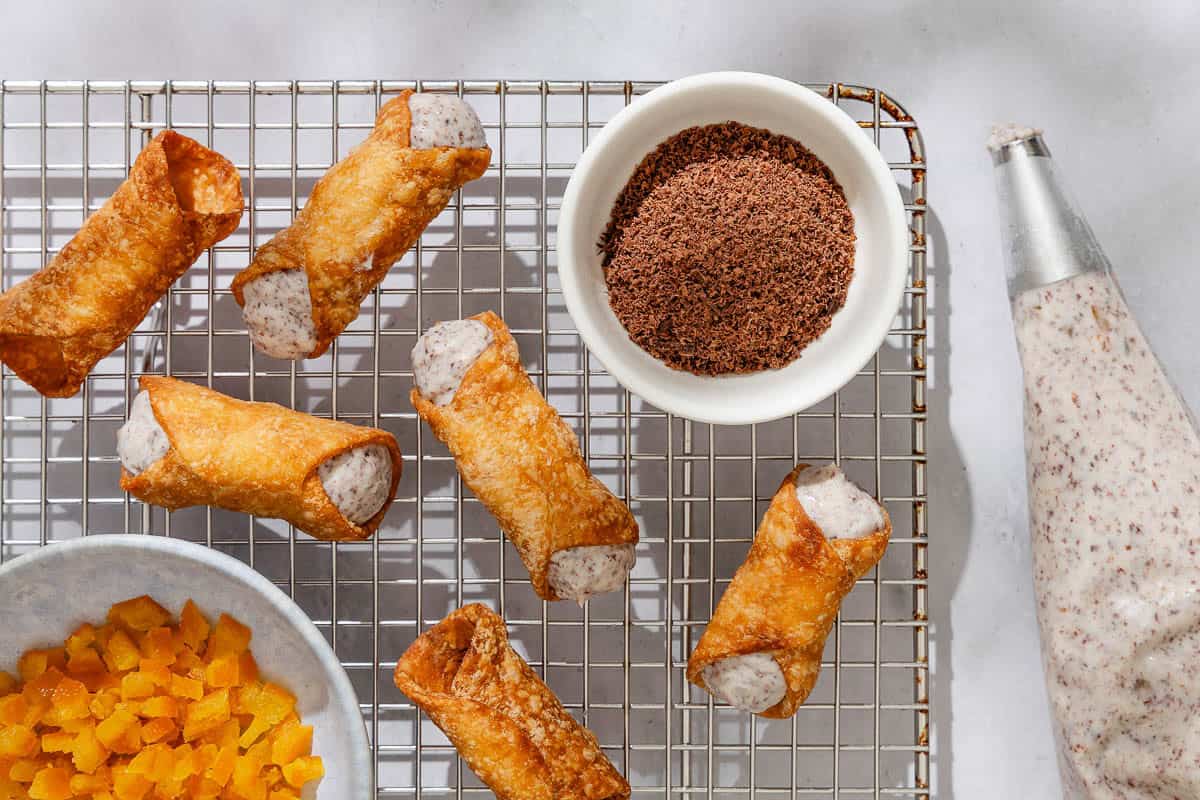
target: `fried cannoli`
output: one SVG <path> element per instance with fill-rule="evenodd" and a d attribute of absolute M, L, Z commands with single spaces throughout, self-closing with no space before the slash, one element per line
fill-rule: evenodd
<path fill-rule="evenodd" d="M 470 604 L 454 612 L 415 641 L 396 664 L 394 682 L 444 732 L 469 766 L 500 800 L 623 800 L 631 795 L 629 785 L 603 753 L 595 736 L 566 711 L 556 696 L 509 645 L 504 622 L 495 612 L 480 604 Z"/>
<path fill-rule="evenodd" d="M 95 364 L 118 347 L 144 318 L 151 307 L 206 249 L 235 231 L 241 218 L 243 201 L 239 173 L 225 157 L 170 129 L 157 135 L 137 157 L 126 180 L 44 269 L 0 295 L 0 358 L 21 378 L 46 397 L 67 397 L 76 393 Z"/>
<path fill-rule="evenodd" d="M 259 249 L 251 264 L 234 279 L 232 289 L 255 347 L 269 356 L 292 360 L 318 357 L 358 314 L 361 302 L 464 184 L 483 175 L 491 158 L 484 131 L 473 109 L 459 97 L 404 92 L 381 107 L 372 133 L 344 159 L 333 166 L 315 186 L 309 200 L 292 224 Z"/>
<path fill-rule="evenodd" d="M 688 662 L 687 679 L 734 707 L 770 718 L 790 718 L 811 692 L 819 674 L 824 644 L 845 594 L 883 557 L 892 529 L 886 510 L 869 495 L 849 481 L 836 466 L 811 467 L 801 464 L 786 477 L 763 518 L 745 562 L 739 567 Z"/>
<path fill-rule="evenodd" d="M 521 365 L 516 343 L 503 321 L 491 311 L 470 318 L 433 325 L 418 341 L 412 354 L 415 385 L 410 397 L 417 411 L 454 456 L 462 478 L 497 519 L 528 568 L 535 592 L 546 601 L 568 598 L 584 603 L 590 596 L 620 589 L 634 564 L 638 527 L 628 508 L 591 474 L 581 455 L 576 436 L 536 388 Z"/>
<path fill-rule="evenodd" d="M 118 452 L 122 465 L 121 487 L 141 500 L 171 509 L 197 505 L 209 505 L 260 516 L 283 519 L 316 538 L 335 541 L 354 541 L 369 538 L 380 524 L 394 496 L 400 475 L 402 457 L 394 437 L 385 431 L 312 416 L 271 403 L 240 401 L 197 385 L 165 377 L 143 376 L 127 422 L 118 432 Z"/>

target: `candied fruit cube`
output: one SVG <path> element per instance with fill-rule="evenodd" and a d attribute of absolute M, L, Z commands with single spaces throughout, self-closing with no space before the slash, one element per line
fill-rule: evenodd
<path fill-rule="evenodd" d="M 22 783 L 32 783 L 36 774 L 43 766 L 37 759 L 30 758 L 28 759 L 21 759 L 14 761 L 8 769 L 7 775 L 9 779 Z M 3 769 L 0 769 L 0 775 L 3 775 Z"/>
<path fill-rule="evenodd" d="M 319 779 L 324 776 L 323 760 L 318 756 L 304 756 L 282 767 L 284 777 L 291 786 L 301 788 L 305 783 Z"/>
<path fill-rule="evenodd" d="M 31 800 L 69 800 L 74 796 L 70 784 L 71 771 L 63 767 L 45 767 L 37 773 L 29 789 L 29 796 Z"/>
<path fill-rule="evenodd" d="M 191 700 L 199 700 L 203 697 L 204 691 L 204 687 L 201 681 L 192 679 L 181 675 L 172 675 L 170 685 L 170 692 L 174 696 Z"/>
<path fill-rule="evenodd" d="M 7 725 L 14 725 L 23 723 L 28 710 L 28 703 L 22 694 L 13 694 L 0 698 L 0 726 Z"/>
<path fill-rule="evenodd" d="M 272 790 L 269 796 L 268 800 L 300 800 L 300 794 L 289 788 L 286 787 Z"/>
<path fill-rule="evenodd" d="M 305 725 L 295 725 L 281 732 L 272 742 L 271 759 L 272 763 L 282 766 L 310 753 L 313 739 L 313 727 Z"/>
<path fill-rule="evenodd" d="M 103 654 L 105 662 L 112 671 L 122 672 L 134 669 L 140 661 L 140 653 L 136 645 L 126 632 L 118 629 L 113 632 L 106 643 Z"/>
<path fill-rule="evenodd" d="M 22 758 L 31 756 L 37 752 L 39 745 L 38 737 L 31 728 L 24 725 L 7 725 L 0 728 L 0 757 Z"/>
<path fill-rule="evenodd" d="M 106 689 L 97 692 L 93 697 L 89 705 L 89 710 L 94 718 L 102 720 L 111 716 L 121 698 L 119 690 L 115 689 Z"/>
<path fill-rule="evenodd" d="M 174 663 L 182 643 L 181 639 L 178 643 L 174 633 L 170 627 L 161 627 L 150 630 L 140 637 L 140 650 L 145 658 L 163 665 L 170 665 Z"/>
<path fill-rule="evenodd" d="M 200 700 L 193 703 L 185 710 L 184 733 L 184 741 L 190 741 L 218 727 L 230 719 L 231 715 L 229 693 L 228 689 L 220 689 L 208 694 Z"/>
<path fill-rule="evenodd" d="M 114 774 L 113 787 L 113 793 L 115 800 L 143 800 L 153 788 L 153 784 L 143 776 L 126 770 Z"/>
<path fill-rule="evenodd" d="M 4 696 L 12 693 L 16 691 L 18 686 L 18 681 L 14 676 L 7 672 L 0 670 L 0 696 Z"/>
<path fill-rule="evenodd" d="M 88 649 L 96 642 L 96 629 L 91 623 L 83 623 L 74 630 L 68 637 L 65 643 L 65 648 L 68 654 Z"/>
<path fill-rule="evenodd" d="M 76 769 L 83 773 L 92 774 L 108 759 L 109 752 L 100 742 L 93 727 L 82 729 L 76 736 L 73 745 L 72 754 L 72 760 Z"/>
<path fill-rule="evenodd" d="M 115 604 L 108 613 L 108 621 L 125 627 L 133 631 L 143 632 L 166 625 L 171 619 L 169 612 L 148 596 L 144 595 Z"/>
<path fill-rule="evenodd" d="M 44 722 L 51 725 L 61 725 L 65 720 L 82 719 L 89 716 L 90 695 L 85 686 L 79 681 L 69 678 L 64 678 L 55 687 L 50 699 L 52 707 L 45 717 Z"/>
<path fill-rule="evenodd" d="M 248 712 L 267 721 L 272 725 L 277 724 L 295 709 L 296 698 L 290 692 L 274 683 L 268 682 L 263 684 L 260 692 L 255 696 L 250 704 Z"/>
<path fill-rule="evenodd" d="M 239 680 L 241 684 L 251 683 L 259 680 L 259 669 L 256 661 L 251 651 L 247 650 L 240 655 L 239 660 Z"/>
<path fill-rule="evenodd" d="M 232 718 L 215 729 L 202 736 L 200 740 L 202 744 L 213 744 L 222 748 L 228 746 L 237 746 L 240 730 L 240 725 L 238 719 Z"/>
<path fill-rule="evenodd" d="M 43 752 L 71 752 L 73 748 L 74 737 L 73 733 L 59 732 L 46 733 L 41 736 L 41 748 Z"/>
<path fill-rule="evenodd" d="M 107 718 L 98 724 L 96 728 L 96 736 L 100 743 L 113 752 L 124 754 L 137 753 L 141 743 L 141 725 L 135 716 L 127 710 L 118 708 Z"/>
<path fill-rule="evenodd" d="M 101 776 L 77 773 L 71 777 L 70 786 L 72 792 L 78 796 L 96 795 L 108 792 L 111 787 L 110 782 Z"/>
<path fill-rule="evenodd" d="M 222 788 L 229 782 L 238 759 L 238 749 L 236 745 L 232 745 L 221 748 L 216 758 L 206 771 L 205 776 Z"/>
<path fill-rule="evenodd" d="M 45 648 L 26 651 L 18 660 L 18 671 L 22 680 L 26 682 L 30 682 L 52 668 L 65 669 L 66 661 L 66 652 L 64 648 Z"/>
<path fill-rule="evenodd" d="M 210 630 L 210 625 L 194 602 L 190 599 L 185 603 L 180 616 L 180 630 L 184 642 L 194 651 L 199 651 L 208 637 Z"/>
<path fill-rule="evenodd" d="M 90 647 L 85 647 L 79 650 L 69 653 L 66 668 L 68 673 L 75 675 L 83 675 L 102 672 L 105 666 L 100 654 L 94 649 Z"/>
<path fill-rule="evenodd" d="M 179 706 L 178 702 L 174 697 L 166 696 L 156 696 L 145 700 L 142 704 L 140 712 L 142 716 L 153 718 L 158 717 L 166 717 L 173 718 L 177 716 L 179 712 Z"/>
<path fill-rule="evenodd" d="M 239 655 L 229 653 L 215 658 L 209 663 L 205 671 L 205 683 L 212 688 L 229 688 L 239 685 Z"/>
<path fill-rule="evenodd" d="M 150 697 L 155 694 L 157 686 L 153 678 L 145 673 L 139 671 L 126 674 L 122 677 L 120 694 L 123 701 L 142 699 Z"/>
<path fill-rule="evenodd" d="M 239 655 L 247 650 L 252 636 L 251 630 L 229 614 L 222 614 L 212 632 L 205 653 L 206 660 L 211 661 L 217 657 L 228 654 Z"/>
<path fill-rule="evenodd" d="M 178 728 L 175 722 L 170 719 L 161 717 L 150 720 L 142 726 L 142 737 L 145 742 L 159 742 L 173 739 L 178 733 Z"/>

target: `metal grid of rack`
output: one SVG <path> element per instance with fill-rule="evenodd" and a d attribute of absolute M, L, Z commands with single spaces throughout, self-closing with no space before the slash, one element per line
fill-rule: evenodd
<path fill-rule="evenodd" d="M 876 357 L 838 395 L 792 418 L 745 428 L 713 427 L 668 416 L 621 389 L 585 351 L 565 312 L 555 273 L 555 218 L 571 168 L 593 134 L 618 110 L 655 83 L 518 81 L 128 82 L 2 82 L 0 88 L 0 281 L 5 289 L 42 267 L 119 183 L 146 139 L 170 126 L 226 154 L 243 173 L 248 208 L 239 231 L 200 258 L 123 347 L 99 364 L 79 396 L 44 400 L 5 369 L 0 377 L 0 562 L 59 540 L 95 533 L 137 531 L 199 541 L 244 560 L 293 596 L 329 639 L 357 689 L 373 748 L 378 797 L 490 797 L 440 734 L 390 683 L 395 660 L 416 635 L 462 602 L 484 601 L 504 613 L 515 645 L 600 741 L 640 797 L 928 797 L 929 698 L 927 658 L 925 159 L 917 123 L 881 90 L 842 84 L 809 84 L 845 110 L 885 154 L 904 196 L 911 232 L 909 285 L 893 330 Z M 584 609 L 537 600 L 519 560 L 487 513 L 460 484 L 448 452 L 421 426 L 408 402 L 410 348 L 424 326 L 490 308 L 512 327 L 530 375 L 580 435 L 592 469 L 631 505 L 642 527 L 639 560 L 625 591 L 594 600 Z M 255 248 L 288 223 L 322 172 L 365 136 L 382 101 L 404 88 L 464 94 L 479 112 L 495 154 L 488 175 L 466 187 L 364 304 L 361 315 L 324 357 L 291 365 L 254 354 L 228 286 Z M 335 546 L 310 539 L 279 523 L 200 507 L 167 514 L 122 494 L 114 442 L 141 372 L 170 373 L 232 394 L 389 429 L 399 439 L 406 463 L 397 501 L 373 541 Z M 682 678 L 686 658 L 744 552 L 779 481 L 795 462 L 833 460 L 887 505 L 896 528 L 888 554 L 847 598 L 825 652 L 822 676 L 809 701 L 791 721 L 762 720 L 719 706 Z"/>

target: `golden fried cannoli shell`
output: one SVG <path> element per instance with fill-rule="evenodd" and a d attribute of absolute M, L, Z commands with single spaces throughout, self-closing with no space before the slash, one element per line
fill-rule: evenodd
<path fill-rule="evenodd" d="M 154 415 L 170 441 L 169 453 L 136 476 L 122 469 L 121 487 L 141 500 L 170 509 L 199 505 L 210 505 L 263 517 L 283 519 L 320 540 L 353 541 L 369 538 L 379 526 L 395 494 L 401 471 L 401 453 L 394 437 L 386 431 L 315 417 L 271 403 L 240 401 L 206 388 L 167 377 L 142 376 L 139 385 L 148 392 Z M 392 479 L 388 502 L 367 522 L 359 526 L 346 519 L 327 496 L 318 474 L 318 467 L 329 459 L 351 449 L 370 444 L 383 445 L 391 455 Z"/>
<path fill-rule="evenodd" d="M 556 696 L 509 645 L 504 622 L 495 612 L 480 604 L 470 604 L 454 612 L 415 641 L 399 660 L 394 673 L 394 683 L 442 729 L 469 766 L 500 800 L 623 800 L 631 795 L 629 785 L 603 753 L 594 735 L 565 710 Z"/>
<path fill-rule="evenodd" d="M 372 133 L 345 158 L 333 165 L 315 185 L 310 198 L 291 225 L 259 248 L 251 264 L 235 277 L 231 288 L 239 305 L 244 305 L 243 286 L 269 272 L 301 268 L 306 271 L 318 344 L 307 357 L 319 357 L 339 333 L 358 316 L 362 300 L 384 277 L 391 266 L 416 242 L 424 228 L 443 210 L 455 192 L 466 183 L 483 175 L 490 161 L 491 149 L 442 147 L 421 150 L 409 148 L 411 117 L 407 101 L 412 91 L 408 89 L 381 107 Z"/>
<path fill-rule="evenodd" d="M 136 158 L 129 175 L 103 207 L 90 216 L 79 231 L 47 266 L 0 296 L 0 359 L 37 391 L 50 398 L 75 395 L 94 365 L 118 347 L 143 319 L 150 308 L 205 250 L 234 231 L 241 219 L 243 199 L 237 168 L 221 155 L 169 129 L 156 136 Z"/>
<path fill-rule="evenodd" d="M 629 508 L 592 475 L 582 457 L 577 438 L 533 384 L 521 364 L 516 343 L 502 319 L 490 311 L 471 317 L 487 325 L 495 338 L 468 371 L 450 403 L 441 407 L 428 400 L 414 387 L 410 396 L 415 409 L 452 453 L 464 481 L 496 518 L 528 569 L 535 592 L 546 601 L 559 599 L 547 581 L 551 556 L 557 551 L 579 546 L 637 543 L 639 530 Z"/>
<path fill-rule="evenodd" d="M 702 672 L 707 666 L 733 656 L 770 651 L 784 674 L 787 691 L 783 700 L 760 714 L 765 718 L 791 717 L 809 694 L 818 679 L 824 645 L 844 596 L 852 589 L 855 582 L 881 559 L 891 533 L 891 521 L 883 508 L 883 528 L 858 539 L 828 539 L 804 511 L 796 493 L 796 478 L 808 465 L 799 465 L 785 478 L 763 518 L 748 554 L 721 598 L 704 633 L 688 661 L 687 679 L 707 691 Z"/>

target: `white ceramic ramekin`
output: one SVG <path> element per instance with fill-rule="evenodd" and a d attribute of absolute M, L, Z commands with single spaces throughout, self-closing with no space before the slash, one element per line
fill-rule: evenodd
<path fill-rule="evenodd" d="M 568 184 L 557 226 L 558 269 L 567 308 L 586 345 L 622 385 L 662 410 L 695 420 L 723 424 L 744 424 L 779 418 L 816 404 L 846 384 L 871 358 L 886 336 L 900 304 L 907 276 L 907 227 L 899 190 L 880 152 L 853 120 L 827 99 L 789 80 L 755 73 L 719 72 L 688 77 L 665 85 L 634 101 L 606 124 L 582 156 Z M 844 307 L 834 316 L 830 329 L 785 368 L 743 375 L 707 377 L 672 369 L 634 344 L 610 307 L 597 244 L 618 195 L 640 160 L 661 142 L 684 128 L 733 120 L 795 138 L 827 164 L 843 188 L 856 220 L 855 270 Z"/>
<path fill-rule="evenodd" d="M 18 656 L 28 648 L 59 645 L 81 622 L 101 622 L 112 604 L 147 593 L 176 616 L 190 597 L 213 622 L 224 611 L 252 628 L 251 648 L 264 676 L 283 686 L 297 696 L 297 709 L 306 724 L 314 725 L 313 752 L 323 758 L 326 775 L 315 787 L 306 787 L 305 800 L 367 800 L 374 797 L 370 750 L 355 691 L 328 643 L 306 615 L 290 598 L 257 572 L 230 556 L 187 541 L 142 535 L 96 535 L 49 546 L 0 564 L 0 668 L 14 673 Z"/>

